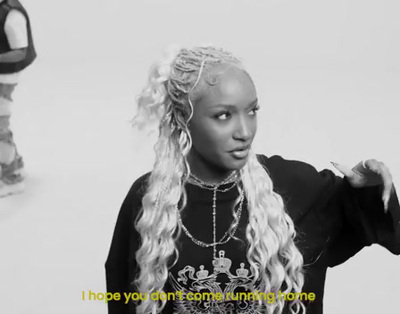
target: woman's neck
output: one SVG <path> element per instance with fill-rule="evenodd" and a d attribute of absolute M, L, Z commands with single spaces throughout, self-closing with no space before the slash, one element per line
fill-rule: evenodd
<path fill-rule="evenodd" d="M 203 156 L 196 151 L 197 150 L 192 149 L 187 157 L 187 161 L 189 165 L 190 169 L 190 173 L 205 183 L 209 185 L 213 185 L 220 184 L 228 177 L 233 173 L 239 171 L 236 169 L 231 169 L 223 167 L 213 163 L 208 160 Z"/>
<path fill-rule="evenodd" d="M 192 181 L 198 184 L 206 186 L 218 188 L 219 186 L 233 182 L 237 180 L 237 178 L 236 171 L 231 171 L 226 177 L 221 180 L 217 181 L 207 181 L 198 177 L 198 176 L 192 173 L 190 175 L 190 181 Z"/>
<path fill-rule="evenodd" d="M 198 163 L 194 164 L 189 163 L 190 167 L 190 171 L 193 176 L 198 179 L 202 181 L 208 185 L 217 185 L 222 183 L 230 177 L 235 171 L 236 170 L 232 170 L 224 169 L 226 170 L 219 169 L 215 167 L 205 166 L 204 164 L 200 164 Z"/>

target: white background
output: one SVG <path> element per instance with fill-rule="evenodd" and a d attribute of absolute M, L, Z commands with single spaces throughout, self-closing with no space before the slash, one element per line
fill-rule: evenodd
<path fill-rule="evenodd" d="M 268 155 L 279 154 L 286 158 L 306 161 L 318 169 L 332 168 L 328 161 L 336 161 L 351 166 L 364 158 L 375 158 L 384 161 L 391 169 L 396 183 L 400 177 L 399 151 L 400 51 L 400 3 L 396 0 L 351 0 L 321 1 L 313 0 L 203 1 L 73 0 L 69 1 L 25 0 L 24 4 L 30 12 L 35 41 L 39 57 L 33 66 L 27 70 L 15 92 L 12 126 L 19 149 L 25 159 L 28 176 L 26 193 L 0 200 L 0 312 L 10 314 L 106 313 L 106 305 L 100 301 L 81 301 L 81 291 L 105 292 L 104 265 L 120 204 L 133 181 L 153 166 L 152 141 L 130 128 L 129 122 L 135 111 L 134 98 L 145 82 L 150 64 L 160 57 L 163 48 L 171 42 L 188 46 L 205 43 L 212 43 L 230 50 L 243 59 L 256 84 L 262 109 L 259 113 L 259 130 L 255 146 L 257 152 Z M 377 245 L 364 250 L 345 264 L 329 271 L 326 285 L 325 314 L 394 313 L 398 307 L 400 272 L 399 258 Z"/>

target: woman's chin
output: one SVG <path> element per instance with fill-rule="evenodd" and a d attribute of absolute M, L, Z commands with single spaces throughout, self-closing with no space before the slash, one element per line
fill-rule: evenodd
<path fill-rule="evenodd" d="M 226 168 L 230 170 L 230 171 L 235 170 L 241 170 L 246 164 L 248 159 L 247 155 L 245 158 L 238 159 L 234 158 L 231 158 L 229 161 L 229 163 L 226 163 Z"/>

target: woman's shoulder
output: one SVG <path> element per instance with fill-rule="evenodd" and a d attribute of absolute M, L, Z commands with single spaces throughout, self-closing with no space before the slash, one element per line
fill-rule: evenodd
<path fill-rule="evenodd" d="M 146 191 L 148 181 L 150 174 L 150 172 L 144 174 L 134 181 L 129 190 L 122 204 L 121 209 L 121 213 L 125 213 L 127 215 L 132 215 L 132 214 L 136 215 L 140 208 L 142 203 L 142 199 Z"/>
<path fill-rule="evenodd" d="M 292 180 L 298 178 L 298 179 L 319 180 L 321 173 L 316 170 L 313 166 L 303 161 L 286 159 L 279 155 L 274 155 L 270 157 L 261 154 L 257 154 L 257 158 L 258 160 L 272 177 L 276 177 L 276 179 L 288 179 Z"/>
<path fill-rule="evenodd" d="M 264 155 L 256 155 L 259 161 L 267 171 L 274 185 L 274 190 L 280 194 L 289 196 L 294 201 L 308 204 L 313 203 L 323 195 L 327 197 L 336 194 L 338 188 L 340 188 L 342 182 L 342 178 L 338 177 L 330 170 L 326 169 L 319 171 L 311 165 L 302 161 L 285 159 L 278 155 L 268 157 Z"/>
<path fill-rule="evenodd" d="M 128 195 L 129 197 L 129 195 L 133 197 L 136 196 L 143 196 L 146 190 L 151 172 L 147 172 L 135 180 L 131 186 L 130 190 L 129 190 Z"/>
<path fill-rule="evenodd" d="M 323 180 L 331 180 L 336 181 L 338 177 L 330 170 L 326 169 L 319 171 L 313 166 L 304 161 L 286 159 L 279 155 L 275 155 L 268 157 L 262 154 L 257 154 L 257 159 L 263 166 L 269 174 L 278 178 L 284 178 L 293 179 L 298 178 L 315 181 Z"/>

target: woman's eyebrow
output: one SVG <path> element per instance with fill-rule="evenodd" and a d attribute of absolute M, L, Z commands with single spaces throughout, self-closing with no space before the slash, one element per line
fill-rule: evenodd
<path fill-rule="evenodd" d="M 258 98 L 257 98 L 251 102 L 247 107 L 247 109 L 253 106 L 258 104 Z"/>
<path fill-rule="evenodd" d="M 217 104 L 211 108 L 214 108 L 212 109 L 221 107 L 231 109 L 235 109 L 238 107 L 235 105 L 230 104 L 226 104 L 220 103 L 222 104 Z M 258 103 L 258 99 L 256 97 L 256 99 L 249 103 L 246 107 L 246 109 L 247 109 L 257 104 Z"/>

